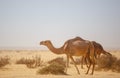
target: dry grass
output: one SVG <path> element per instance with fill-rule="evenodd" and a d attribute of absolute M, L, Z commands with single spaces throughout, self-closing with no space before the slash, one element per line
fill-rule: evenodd
<path fill-rule="evenodd" d="M 38 70 L 37 73 L 40 74 L 48 74 L 61 75 L 62 74 L 63 75 L 67 74 L 64 72 L 66 65 L 66 63 L 62 57 L 57 57 L 59 58 L 56 58 L 52 60 L 48 61 L 48 63 L 49 65 L 44 67 L 44 68 Z"/>
<path fill-rule="evenodd" d="M 100 69 L 107 70 L 111 70 L 116 72 L 120 72 L 120 59 L 116 59 L 118 58 L 114 56 L 111 57 L 103 55 L 99 58 L 98 58 L 97 62 L 98 68 L 97 66 L 97 70 L 102 70 Z"/>
<path fill-rule="evenodd" d="M 98 67 L 104 69 L 110 69 L 111 68 L 113 63 L 115 62 L 117 58 L 112 56 L 113 57 L 109 57 L 105 55 L 102 55 L 99 59 L 98 57 L 97 63 Z"/>
<path fill-rule="evenodd" d="M 35 56 L 37 57 L 29 58 L 22 58 L 16 61 L 16 64 L 24 64 L 29 68 L 35 68 L 43 65 L 43 61 L 42 61 L 40 56 Z"/>
<path fill-rule="evenodd" d="M 61 75 L 66 75 L 65 71 L 64 73 L 65 67 L 64 66 L 59 64 L 60 63 L 54 62 L 53 61 L 50 65 L 38 70 L 37 73 L 38 74 L 48 74 Z"/>
<path fill-rule="evenodd" d="M 3 57 L 0 57 L 0 67 L 2 67 L 8 64 L 10 64 L 9 60 L 11 59 L 7 56 Z"/>
<path fill-rule="evenodd" d="M 61 65 L 66 66 L 66 62 L 63 57 L 58 57 L 54 59 L 47 62 L 50 64 L 55 62 Z"/>
<path fill-rule="evenodd" d="M 112 65 L 112 71 L 117 72 L 119 72 L 120 74 L 120 59 L 117 59 Z"/>

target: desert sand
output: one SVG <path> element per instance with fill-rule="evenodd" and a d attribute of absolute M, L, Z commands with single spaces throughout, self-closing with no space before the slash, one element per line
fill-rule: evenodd
<path fill-rule="evenodd" d="M 53 54 L 53 53 L 49 51 L 39 50 L 0 50 L 0 57 L 3 57 L 8 56 L 11 60 L 10 59 L 10 64 L 7 65 L 1 68 L 0 69 L 0 78 L 120 78 L 120 73 L 118 73 L 110 71 L 95 71 L 93 75 L 88 74 L 87 76 L 85 73 L 87 69 L 87 67 L 86 69 L 84 65 L 84 70 L 83 68 L 82 70 L 80 65 L 78 65 L 80 71 L 80 75 L 78 75 L 74 66 L 72 65 L 71 64 L 69 69 L 68 67 L 68 71 L 67 74 L 69 75 L 51 75 L 53 74 L 47 75 L 40 75 L 36 73 L 39 68 L 29 68 L 25 66 L 27 65 L 21 64 L 16 64 L 15 62 L 19 59 L 23 57 L 27 58 L 31 58 L 37 55 L 37 56 L 41 56 L 41 59 L 45 62 L 46 62 L 53 59 L 57 57 L 61 57 L 65 58 L 67 56 L 63 55 L 59 55 Z M 120 58 L 120 51 L 113 51 L 109 52 L 113 55 L 114 55 L 118 58 Z"/>

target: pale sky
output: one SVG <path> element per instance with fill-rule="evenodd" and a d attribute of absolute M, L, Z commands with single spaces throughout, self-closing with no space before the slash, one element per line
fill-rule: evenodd
<path fill-rule="evenodd" d="M 113 48 L 117 49 L 120 48 L 120 0 L 0 0 L 0 48 L 15 47 L 33 47 L 42 48 L 45 46 L 41 46 L 40 47 L 39 42 L 43 40 L 51 40 L 53 44 L 55 47 L 59 47 L 63 45 L 65 41 L 71 38 L 78 36 L 91 41 L 95 41 L 103 45 L 104 48 Z"/>

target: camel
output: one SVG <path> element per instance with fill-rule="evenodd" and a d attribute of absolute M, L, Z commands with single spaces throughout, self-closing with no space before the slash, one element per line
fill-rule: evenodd
<path fill-rule="evenodd" d="M 102 45 L 94 41 L 91 42 L 93 43 L 95 50 L 94 48 L 95 54 L 95 56 L 97 59 L 101 57 L 99 56 L 102 54 L 109 56 L 113 56 L 108 52 L 107 52 L 103 49 Z M 83 62 L 85 59 L 85 63 L 87 66 L 88 68 L 87 61 L 84 57 L 82 57 L 81 62 L 81 68 L 83 68 Z"/>
<path fill-rule="evenodd" d="M 90 74 L 93 74 L 94 70 L 95 63 L 94 56 L 94 48 L 93 44 L 89 41 L 83 39 L 79 37 L 75 37 L 77 38 L 70 39 L 65 42 L 63 46 L 59 48 L 55 48 L 53 45 L 50 40 L 42 41 L 41 40 L 40 45 L 44 45 L 48 47 L 49 50 L 56 54 L 66 54 L 67 56 L 67 66 L 68 68 L 69 58 L 73 61 L 75 68 L 76 66 L 77 72 L 79 75 L 80 73 L 76 64 L 75 63 L 74 58 L 73 60 L 73 56 L 83 56 L 89 60 L 90 62 L 90 64 L 86 73 L 87 75 L 91 66 L 92 63 L 93 65 L 92 73 Z"/>
<path fill-rule="evenodd" d="M 94 47 L 93 43 L 87 40 L 82 39 L 81 41 L 81 37 L 79 40 L 79 37 L 76 37 L 76 38 L 68 40 L 68 46 L 66 47 L 69 47 L 65 49 L 68 49 L 64 52 L 68 52 L 68 56 L 70 57 L 74 64 L 76 68 L 77 69 L 74 59 L 73 60 L 72 56 L 82 56 L 88 60 L 90 64 L 88 67 L 88 69 L 86 73 L 87 75 L 89 71 L 90 68 L 92 64 L 93 66 L 91 74 L 93 75 L 94 71 L 95 63 L 95 54 Z"/>

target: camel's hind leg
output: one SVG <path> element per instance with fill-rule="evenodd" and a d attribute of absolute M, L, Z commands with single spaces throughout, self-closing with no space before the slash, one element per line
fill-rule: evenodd
<path fill-rule="evenodd" d="M 74 64 L 74 66 L 75 66 L 78 73 L 79 74 L 80 74 L 79 70 L 72 56 L 70 56 L 71 59 Z"/>
<path fill-rule="evenodd" d="M 88 69 L 86 73 L 87 75 L 89 71 L 91 66 L 92 62 L 89 56 L 84 59 L 86 59 L 90 62 L 89 63 Z"/>
<path fill-rule="evenodd" d="M 96 59 L 92 58 L 92 62 L 93 66 L 92 70 L 91 75 L 93 75 L 95 66 L 95 60 Z"/>
<path fill-rule="evenodd" d="M 95 58 L 93 57 L 88 56 L 87 58 L 90 64 L 89 66 L 86 74 L 88 74 L 89 70 L 91 66 L 92 65 L 93 65 L 91 75 L 93 75 L 95 66 Z"/>
<path fill-rule="evenodd" d="M 81 68 L 84 69 L 83 64 L 84 63 L 85 63 L 87 68 L 88 68 L 87 60 L 85 56 L 82 56 L 81 61 Z"/>
<path fill-rule="evenodd" d="M 87 75 L 90 69 L 91 65 L 93 65 L 91 75 L 93 75 L 95 66 L 95 59 L 93 58 L 87 57 L 89 58 L 87 58 L 90 64 L 86 73 Z"/>

